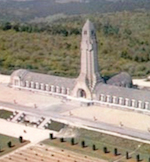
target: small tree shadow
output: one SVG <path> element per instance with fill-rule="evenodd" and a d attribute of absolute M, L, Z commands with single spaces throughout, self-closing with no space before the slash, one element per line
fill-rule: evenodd
<path fill-rule="evenodd" d="M 60 138 L 60 142 L 63 143 L 67 141 L 63 138 Z"/>
<path fill-rule="evenodd" d="M 0 153 L 4 152 L 6 150 L 0 150 Z"/>
<path fill-rule="evenodd" d="M 129 158 L 125 158 L 128 160 L 132 159 L 132 156 L 127 157 Z"/>
<path fill-rule="evenodd" d="M 120 156 L 121 154 L 122 153 L 117 153 L 116 156 Z"/>

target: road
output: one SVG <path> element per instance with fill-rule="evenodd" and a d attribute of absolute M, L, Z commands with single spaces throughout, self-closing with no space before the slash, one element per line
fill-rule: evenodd
<path fill-rule="evenodd" d="M 0 106 L 10 108 L 17 111 L 22 111 L 28 114 L 30 114 L 34 116 L 43 117 L 49 118 L 57 121 L 61 121 L 68 124 L 75 126 L 84 127 L 97 130 L 101 132 L 105 131 L 109 134 L 111 134 L 121 136 L 125 138 L 130 137 L 137 138 L 137 141 L 139 138 L 139 142 L 142 139 L 147 141 L 147 144 L 149 140 L 150 142 L 150 133 L 148 132 L 140 131 L 135 129 L 131 129 L 124 126 L 120 127 L 115 125 L 109 124 L 107 124 L 103 122 L 96 121 L 80 118 L 76 117 L 72 115 L 70 116 L 62 115 L 61 113 L 54 111 L 49 110 L 47 111 L 43 111 L 41 108 L 39 109 L 19 105 L 6 102 L 0 101 Z M 67 105 L 70 106 L 70 109 L 73 109 L 74 107 L 71 108 L 71 105 Z"/>

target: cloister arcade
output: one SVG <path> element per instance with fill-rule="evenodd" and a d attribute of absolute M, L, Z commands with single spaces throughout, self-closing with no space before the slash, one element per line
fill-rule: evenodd
<path fill-rule="evenodd" d="M 20 87 L 19 82 L 20 81 L 16 80 L 15 79 L 13 87 L 18 87 L 24 89 L 30 89 L 44 91 L 48 92 L 57 93 L 65 95 L 70 95 L 70 89 L 62 86 L 58 86 L 52 85 L 41 83 L 30 81 L 32 82 L 27 81 L 23 82 L 21 82 L 21 86 Z"/>
<path fill-rule="evenodd" d="M 144 109 L 148 109 L 149 111 L 150 107 L 150 103 L 149 102 L 133 99 L 125 98 L 116 96 L 112 96 L 103 94 L 100 94 L 99 97 L 99 101 L 101 102 L 113 104 L 125 106 L 135 108 Z"/>

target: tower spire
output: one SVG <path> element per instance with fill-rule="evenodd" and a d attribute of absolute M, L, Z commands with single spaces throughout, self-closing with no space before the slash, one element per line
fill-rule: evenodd
<path fill-rule="evenodd" d="M 82 31 L 81 50 L 81 65 L 80 74 L 77 80 L 76 86 L 74 88 L 73 92 L 73 96 L 80 97 L 84 97 L 88 99 L 92 99 L 93 98 L 92 94 L 95 87 L 97 83 L 101 80 L 98 69 L 98 55 L 96 33 L 93 23 L 88 19 L 83 27 Z"/>
<path fill-rule="evenodd" d="M 98 81 L 99 83 L 100 77 L 98 69 L 98 55 L 97 44 L 96 33 L 95 28 L 92 22 L 88 19 L 83 27 L 82 32 L 81 50 L 81 69 L 79 78 L 81 75 L 82 77 L 84 76 L 87 82 L 89 89 L 93 90 L 93 89 Z"/>

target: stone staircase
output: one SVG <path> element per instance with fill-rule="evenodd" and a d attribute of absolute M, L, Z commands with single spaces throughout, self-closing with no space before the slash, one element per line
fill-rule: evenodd
<path fill-rule="evenodd" d="M 45 129 L 44 126 L 48 123 L 50 123 L 50 118 L 45 118 L 40 124 L 38 127 L 38 128 Z"/>
<path fill-rule="evenodd" d="M 11 121 L 14 122 L 19 122 L 23 119 L 21 118 L 24 118 L 25 114 L 21 112 L 17 112 L 19 113 L 15 116 L 14 117 Z"/>

